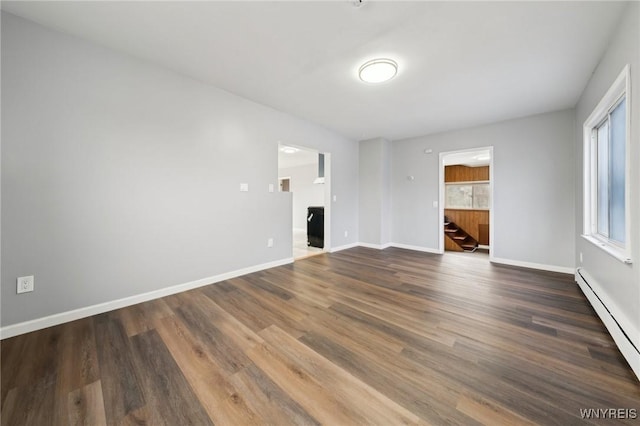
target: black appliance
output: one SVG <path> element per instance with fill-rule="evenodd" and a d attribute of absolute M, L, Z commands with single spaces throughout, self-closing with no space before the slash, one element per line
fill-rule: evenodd
<path fill-rule="evenodd" d="M 324 207 L 308 207 L 307 222 L 307 245 L 313 247 L 324 248 Z"/>

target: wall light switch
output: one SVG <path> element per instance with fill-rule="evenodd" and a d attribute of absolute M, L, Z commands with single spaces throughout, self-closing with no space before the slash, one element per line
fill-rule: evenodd
<path fill-rule="evenodd" d="M 432 206 L 433 204 L 433 208 L 437 208 L 438 206 L 438 201 L 433 201 Z"/>
<path fill-rule="evenodd" d="M 249 191 L 249 187 L 248 183 L 241 183 L 240 186 L 240 191 L 243 192 L 247 192 Z"/>
<path fill-rule="evenodd" d="M 337 200 L 337 196 L 335 195 L 333 195 L 333 202 L 336 202 Z"/>
<path fill-rule="evenodd" d="M 269 238 L 267 242 L 267 247 L 271 248 L 272 247 L 274 246 L 274 240 L 273 238 Z"/>
<path fill-rule="evenodd" d="M 268 189 L 269 192 L 272 193 L 274 192 L 274 184 L 269 184 Z"/>

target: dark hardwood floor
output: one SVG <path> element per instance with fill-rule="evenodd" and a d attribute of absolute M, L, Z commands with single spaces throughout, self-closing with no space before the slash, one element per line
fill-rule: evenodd
<path fill-rule="evenodd" d="M 377 250 L 357 248 L 334 254 L 319 255 L 299 262 L 5 340 L 1 344 L 1 377 L 2 425 L 137 425 L 354 424 L 435 424 L 484 425 L 541 424 L 545 425 L 606 424 L 607 420 L 581 420 L 581 409 L 602 408 L 640 409 L 640 385 L 571 276 L 491 265 L 483 256 L 452 254 L 441 256 L 396 249 Z M 638 419 L 619 419 L 618 424 L 638 424 Z"/>

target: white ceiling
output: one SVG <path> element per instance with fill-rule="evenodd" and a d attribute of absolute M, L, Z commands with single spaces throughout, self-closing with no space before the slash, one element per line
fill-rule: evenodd
<path fill-rule="evenodd" d="M 318 166 L 318 152 L 316 151 L 304 149 L 299 149 L 294 153 L 285 153 L 280 150 L 278 152 L 278 165 L 279 169 L 288 168 L 306 165 L 312 165 L 317 168 Z"/>
<path fill-rule="evenodd" d="M 393 140 L 573 107 L 604 51 L 626 4 L 617 2 L 367 2 L 357 9 L 350 0 L 311 2 L 182 2 L 178 1 L 104 2 L 18 2 L 2 1 L 1 9 L 37 22 L 156 63 L 244 97 L 315 122 L 355 140 L 382 137 Z M 375 57 L 389 57 L 399 62 L 399 74 L 389 82 L 375 86 L 359 82 L 356 73 L 360 64 Z"/>
<path fill-rule="evenodd" d="M 444 165 L 462 165 L 470 167 L 476 167 L 490 165 L 490 150 L 488 149 L 481 150 L 458 152 L 445 155 L 443 159 Z"/>

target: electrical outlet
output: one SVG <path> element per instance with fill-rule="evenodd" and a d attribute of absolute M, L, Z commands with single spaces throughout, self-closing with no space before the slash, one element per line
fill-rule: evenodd
<path fill-rule="evenodd" d="M 344 237 L 348 237 L 348 232 L 346 229 L 344 232 Z"/>
<path fill-rule="evenodd" d="M 273 193 L 275 188 L 274 187 L 274 183 L 273 185 L 272 183 L 268 185 L 268 191 L 271 193 Z"/>
<path fill-rule="evenodd" d="M 273 238 L 269 238 L 267 242 L 267 247 L 271 248 L 272 247 L 274 246 L 274 240 Z"/>
<path fill-rule="evenodd" d="M 249 191 L 249 187 L 248 183 L 241 183 L 240 186 L 240 191 L 243 192 L 247 192 Z"/>
<path fill-rule="evenodd" d="M 17 292 L 18 294 L 27 292 L 31 292 L 34 291 L 34 276 L 24 276 L 26 277 L 21 277 L 17 278 Z"/>
<path fill-rule="evenodd" d="M 582 265 L 583 262 L 583 254 L 581 251 L 579 254 L 579 260 Z"/>

